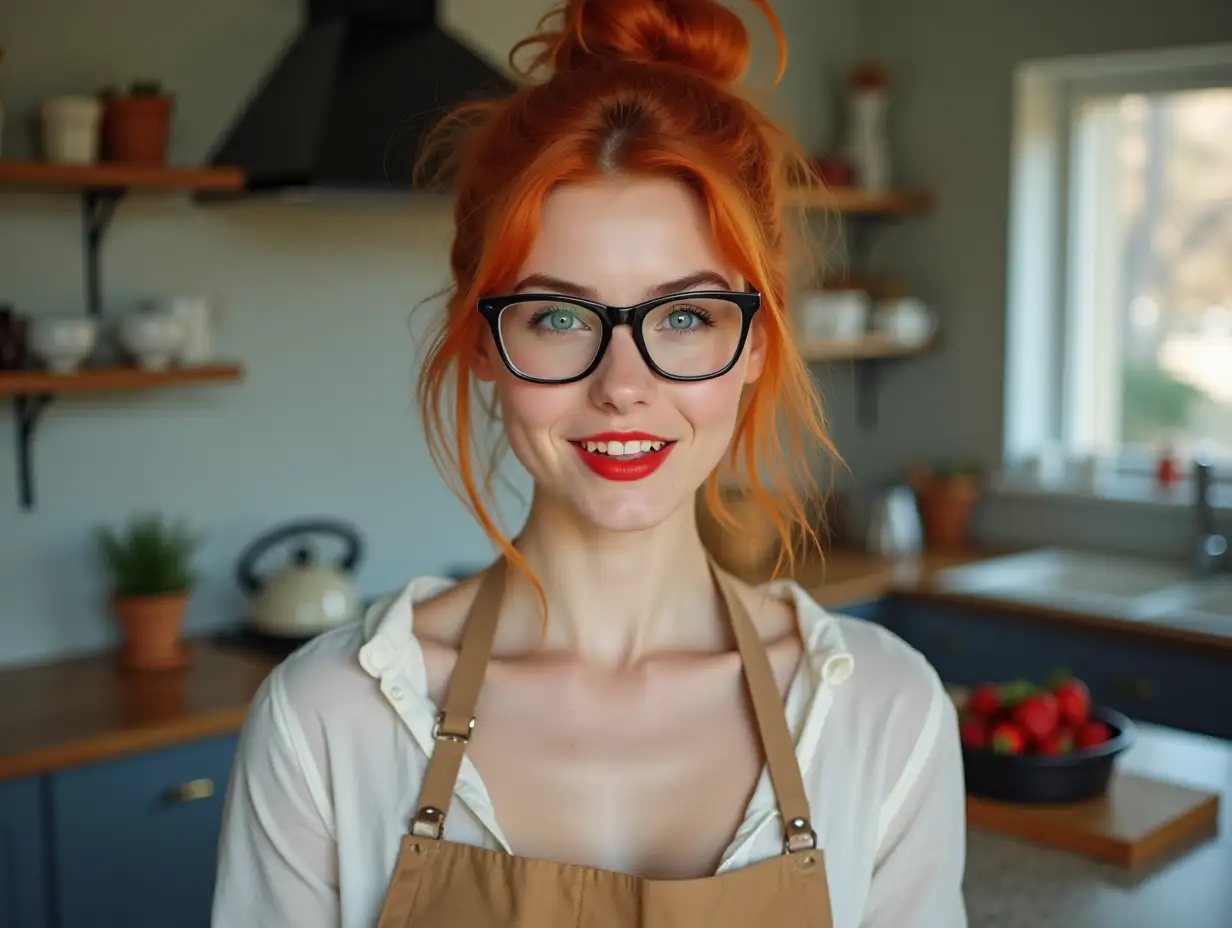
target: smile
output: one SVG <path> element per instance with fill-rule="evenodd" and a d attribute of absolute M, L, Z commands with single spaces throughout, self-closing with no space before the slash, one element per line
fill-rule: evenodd
<path fill-rule="evenodd" d="M 582 461 L 593 472 L 605 479 L 624 482 L 643 479 L 657 470 L 666 459 L 675 442 L 661 437 L 644 433 L 603 433 L 570 442 L 577 451 Z"/>

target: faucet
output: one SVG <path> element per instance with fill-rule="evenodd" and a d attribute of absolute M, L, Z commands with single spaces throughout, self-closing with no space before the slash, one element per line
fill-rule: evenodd
<path fill-rule="evenodd" d="M 1214 476 L 1213 466 L 1202 457 L 1195 457 L 1193 471 L 1195 523 L 1194 549 L 1192 553 L 1193 568 L 1198 577 L 1207 578 L 1217 573 L 1224 565 L 1228 547 L 1227 538 L 1216 529 L 1214 507 L 1211 499 Z"/>

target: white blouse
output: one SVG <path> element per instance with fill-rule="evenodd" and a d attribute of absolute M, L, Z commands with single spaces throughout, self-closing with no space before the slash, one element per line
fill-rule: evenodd
<path fill-rule="evenodd" d="M 454 581 L 421 576 L 399 594 L 371 607 L 362 621 L 317 636 L 269 674 L 252 703 L 240 739 L 225 806 L 212 919 L 213 928 L 369 928 L 376 921 L 433 745 L 432 728 L 438 709 L 428 698 L 423 653 L 413 633 L 414 603 L 436 595 Z M 875 623 L 827 613 L 793 580 L 772 583 L 772 595 L 793 602 L 806 652 L 788 689 L 785 706 L 826 866 L 835 928 L 966 928 L 961 886 L 965 860 L 965 801 L 956 712 L 935 671 L 918 652 Z M 444 831 L 448 840 L 511 852 L 479 774 L 465 757 Z M 764 768 L 744 818 L 721 859 L 719 874 L 782 853 L 778 811 Z"/>

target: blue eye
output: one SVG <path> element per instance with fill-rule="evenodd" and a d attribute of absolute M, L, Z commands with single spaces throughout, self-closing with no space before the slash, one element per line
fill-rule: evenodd
<path fill-rule="evenodd" d="M 683 304 L 675 307 L 664 317 L 662 327 L 673 332 L 685 332 L 705 326 L 710 326 L 714 324 L 711 314 L 705 309 L 693 305 Z"/>
<path fill-rule="evenodd" d="M 574 309 L 564 306 L 558 306 L 542 310 L 534 315 L 530 322 L 531 326 L 556 332 L 562 332 L 581 327 L 585 327 L 580 322 Z"/>

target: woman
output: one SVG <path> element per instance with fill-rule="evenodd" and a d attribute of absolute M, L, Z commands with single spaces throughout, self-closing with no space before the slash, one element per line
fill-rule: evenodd
<path fill-rule="evenodd" d="M 934 672 L 918 654 L 879 626 L 827 614 L 790 580 L 754 589 L 713 567 L 698 536 L 694 494 L 726 469 L 754 488 L 787 539 L 804 526 L 805 493 L 797 487 L 808 436 L 826 442 L 811 381 L 789 338 L 782 195 L 793 164 L 786 141 L 732 86 L 747 65 L 750 38 L 737 15 L 713 0 L 572 0 L 559 13 L 560 28 L 534 37 L 547 78 L 474 111 L 459 145 L 452 295 L 420 381 L 432 450 L 499 549 L 492 567 L 460 583 L 422 576 L 355 625 L 319 636 L 271 674 L 250 709 L 228 794 L 214 911 L 215 926 L 714 926 L 783 924 L 846 928 L 963 928 L 964 793 L 954 712 Z M 528 520 L 513 542 L 491 520 L 468 432 L 479 389 L 492 391 L 507 442 L 535 482 Z"/>

